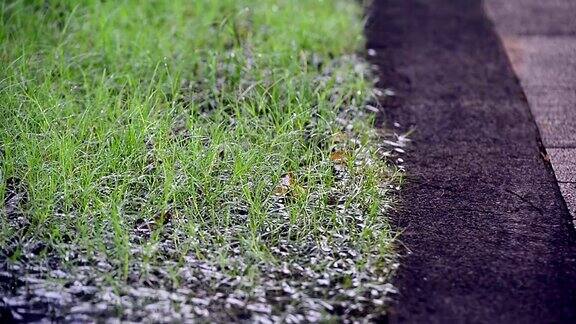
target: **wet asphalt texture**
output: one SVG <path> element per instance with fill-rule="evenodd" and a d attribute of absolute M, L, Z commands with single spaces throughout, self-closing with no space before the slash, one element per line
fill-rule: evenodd
<path fill-rule="evenodd" d="M 409 176 L 402 198 L 404 206 L 394 216 L 395 225 L 404 232 L 400 238 L 406 249 L 395 283 L 400 292 L 390 311 L 390 322 L 432 323 L 576 323 L 576 235 L 550 165 L 546 160 L 538 131 L 523 91 L 491 23 L 485 15 L 481 0 L 375 0 L 368 17 L 367 31 L 367 48 L 376 50 L 372 61 L 380 68 L 379 87 L 392 90 L 395 95 L 381 98 L 386 123 L 398 123 L 406 130 L 414 128 L 412 149 L 406 157 Z"/>
<path fill-rule="evenodd" d="M 528 99 L 529 104 L 537 124 L 547 153 L 554 170 L 558 184 L 574 220 L 576 221 L 576 0 L 485 0 L 484 4 L 489 17 L 493 20 L 501 40 Z"/>

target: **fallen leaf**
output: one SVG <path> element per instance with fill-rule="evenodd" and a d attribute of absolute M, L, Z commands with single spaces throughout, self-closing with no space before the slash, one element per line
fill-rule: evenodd
<path fill-rule="evenodd" d="M 331 153 L 330 156 L 331 161 L 338 164 L 343 164 L 347 162 L 347 153 L 344 151 L 340 150 L 336 150 Z"/>
<path fill-rule="evenodd" d="M 281 177 L 280 182 L 276 187 L 274 191 L 274 195 L 281 196 L 282 196 L 286 195 L 295 184 L 295 180 L 294 176 L 292 172 L 287 173 Z"/>

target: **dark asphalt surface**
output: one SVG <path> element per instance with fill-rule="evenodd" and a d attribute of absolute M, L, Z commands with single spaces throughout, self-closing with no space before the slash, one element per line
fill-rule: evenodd
<path fill-rule="evenodd" d="M 539 129 L 542 140 L 554 170 L 559 186 L 574 220 L 576 220 L 576 0 L 484 0 L 486 11 L 494 24 L 514 69 L 526 94 L 531 109 Z"/>
<path fill-rule="evenodd" d="M 480 0 L 376 0 L 369 16 L 367 29 L 368 47 L 377 50 L 373 62 L 380 67 L 380 87 L 394 89 L 397 97 L 380 99 L 388 122 L 398 122 L 406 129 L 414 126 L 413 145 L 406 159 L 410 177 L 402 198 L 404 207 L 395 216 L 396 226 L 404 230 L 401 240 L 412 251 L 403 260 L 395 283 L 400 292 L 390 314 L 390 322 L 430 323 L 576 323 L 576 236 L 550 166 L 543 158 L 541 141 L 525 97 L 492 25 L 485 15 Z"/>

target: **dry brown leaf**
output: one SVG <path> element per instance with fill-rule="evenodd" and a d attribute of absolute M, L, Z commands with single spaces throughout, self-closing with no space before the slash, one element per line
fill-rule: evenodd
<path fill-rule="evenodd" d="M 274 195 L 281 196 L 282 196 L 286 195 L 295 184 L 295 180 L 293 172 L 289 172 L 287 173 L 281 177 L 280 182 L 276 187 L 274 191 Z"/>
<path fill-rule="evenodd" d="M 337 151 L 333 151 L 330 155 L 330 160 L 338 164 L 343 164 L 347 162 L 347 152 L 346 152 L 342 150 L 335 150 Z"/>

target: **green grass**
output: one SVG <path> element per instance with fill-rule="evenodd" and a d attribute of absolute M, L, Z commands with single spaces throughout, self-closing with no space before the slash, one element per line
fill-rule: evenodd
<path fill-rule="evenodd" d="M 255 286 L 262 285 L 263 267 L 294 261 L 322 272 L 327 263 L 307 260 L 309 246 L 343 247 L 359 252 L 352 262 L 359 270 L 374 264 L 381 275 L 387 278 L 393 256 L 393 237 L 385 215 L 393 199 L 389 187 L 398 185 L 400 174 L 381 157 L 380 133 L 372 127 L 373 118 L 362 109 L 371 96 L 371 83 L 366 66 L 355 54 L 363 47 L 361 6 L 351 0 L 319 0 L 71 1 L 20 1 L 2 1 L 0 8 L 0 144 L 2 149 L 0 195 L 6 195 L 12 181 L 27 198 L 14 201 L 23 220 L 16 226 L 15 216 L 5 210 L 0 218 L 0 246 L 13 246 L 6 256 L 16 263 L 29 240 L 43 241 L 45 255 L 60 254 L 62 267 L 74 267 L 74 258 L 64 257 L 74 253 L 87 260 L 103 258 L 112 266 L 105 281 L 114 286 L 146 280 L 148 267 L 164 267 L 170 272 L 167 260 L 174 262 L 172 274 L 168 275 L 171 289 L 183 285 L 177 270 L 189 257 L 222 266 L 224 273 L 246 276 Z M 278 247 L 294 247 L 294 251 L 280 253 Z"/>

